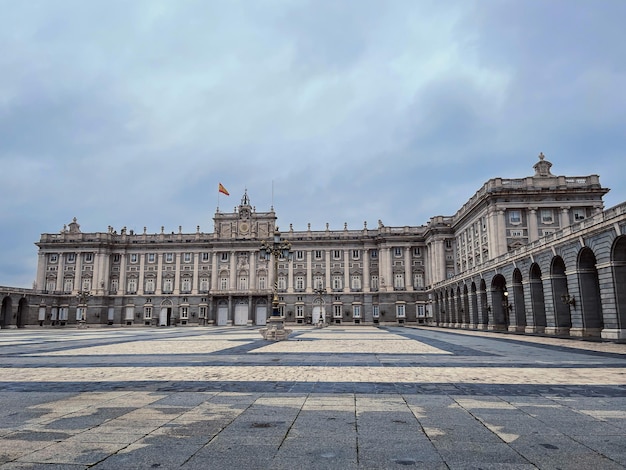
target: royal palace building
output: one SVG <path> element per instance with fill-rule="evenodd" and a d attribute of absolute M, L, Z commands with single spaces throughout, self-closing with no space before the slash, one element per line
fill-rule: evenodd
<path fill-rule="evenodd" d="M 381 222 L 375 227 L 311 230 L 278 229 L 275 211 L 258 212 L 245 192 L 234 212 L 215 212 L 213 233 L 195 232 L 150 233 L 110 227 L 104 232 L 83 233 L 76 218 L 58 233 L 43 234 L 36 244 L 39 249 L 35 289 L 0 288 L 2 304 L 1 326 L 130 326 L 265 325 L 271 308 L 273 292 L 277 291 L 280 312 L 288 324 L 418 324 L 560 335 L 601 337 L 612 340 L 626 340 L 626 210 L 622 205 L 604 211 L 603 197 L 609 190 L 601 186 L 598 176 L 553 176 L 550 164 L 541 153 L 532 176 L 517 179 L 491 178 L 452 216 L 434 216 L 424 225 L 388 227 Z M 276 237 L 289 244 L 290 253 L 274 262 L 263 255 L 262 243 Z"/>

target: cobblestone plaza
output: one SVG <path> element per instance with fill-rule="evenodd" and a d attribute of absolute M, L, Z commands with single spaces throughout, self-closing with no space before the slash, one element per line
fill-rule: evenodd
<path fill-rule="evenodd" d="M 288 341 L 272 343 L 261 340 L 256 327 L 138 329 L 10 330 L 0 336 L 0 469 L 166 468 L 211 469 L 227 468 L 272 469 L 500 468 L 609 469 L 626 467 L 626 345 L 486 332 L 410 327 L 334 326 L 322 329 L 297 328 Z"/>

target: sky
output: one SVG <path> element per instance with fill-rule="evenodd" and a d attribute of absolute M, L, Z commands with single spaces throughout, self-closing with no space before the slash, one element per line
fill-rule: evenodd
<path fill-rule="evenodd" d="M 423 225 L 434 215 L 453 215 L 490 177 L 529 177 L 541 151 L 553 164 L 552 173 L 569 176 L 600 175 L 602 185 L 611 189 L 604 202 L 607 208 L 626 201 L 626 27 L 626 3 L 622 0 L 187 0 L 0 0 L 0 286 L 31 287 L 36 275 L 37 243 L 42 233 L 57 233 L 76 216 L 83 232 L 105 232 L 108 226 L 152 233 L 178 231 L 211 233 L 216 207 L 227 213 L 239 204 L 245 189 L 258 212 L 275 208 L 280 229 L 315 230 L 369 227 Z M 231 196 L 217 195 L 220 181 Z"/>

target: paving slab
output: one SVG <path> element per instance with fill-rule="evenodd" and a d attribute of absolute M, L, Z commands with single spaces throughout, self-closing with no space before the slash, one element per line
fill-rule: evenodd
<path fill-rule="evenodd" d="M 166 468 L 207 469 L 361 469 L 420 468 L 437 469 L 626 468 L 626 345 L 473 331 L 404 327 L 333 326 L 325 329 L 296 328 L 290 340 L 277 343 L 264 341 L 255 327 L 157 328 L 122 328 L 82 330 L 0 330 L 0 469 Z"/>

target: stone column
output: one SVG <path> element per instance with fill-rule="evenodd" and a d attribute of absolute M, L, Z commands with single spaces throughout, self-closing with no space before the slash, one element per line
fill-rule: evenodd
<path fill-rule="evenodd" d="M 215 292 L 217 290 L 218 286 L 218 267 L 217 254 L 214 250 L 211 255 L 211 292 Z"/>
<path fill-rule="evenodd" d="M 534 207 L 529 209 L 528 216 L 528 228 L 529 242 L 536 241 L 539 237 L 538 227 L 537 214 L 537 208 Z"/>
<path fill-rule="evenodd" d="M 362 272 L 363 282 L 363 292 L 370 292 L 370 272 L 369 257 L 370 253 L 369 249 L 363 249 L 363 268 Z"/>
<path fill-rule="evenodd" d="M 345 249 L 344 248 L 343 254 L 344 260 L 343 258 L 344 272 L 344 282 L 343 291 L 346 292 L 350 292 L 351 287 L 350 282 L 350 271 L 349 267 L 350 263 L 349 250 Z"/>
<path fill-rule="evenodd" d="M 144 295 L 144 284 L 145 266 L 145 262 L 146 254 L 142 252 L 139 256 L 140 263 L 139 264 L 139 276 L 137 290 L 137 295 Z"/>
<path fill-rule="evenodd" d="M 75 257 L 75 264 L 74 283 L 73 288 L 72 295 L 77 295 L 78 291 L 82 289 L 81 274 L 82 276 L 82 256 L 81 252 L 76 252 Z"/>
<path fill-rule="evenodd" d="M 162 281 L 163 259 L 163 253 L 158 251 L 157 256 L 157 272 L 155 290 L 155 295 L 162 295 Z"/>
<path fill-rule="evenodd" d="M 325 287 L 328 291 L 328 289 L 332 289 L 331 268 L 331 255 L 330 250 L 325 250 Z"/>
<path fill-rule="evenodd" d="M 312 293 L 313 286 L 312 273 L 312 254 L 311 250 L 307 250 L 306 253 L 306 293 Z"/>
<path fill-rule="evenodd" d="M 414 291 L 413 284 L 412 274 L 411 255 L 411 247 L 405 247 L 404 250 L 405 277 L 405 284 L 404 289 L 407 291 Z"/>
<path fill-rule="evenodd" d="M 195 252 L 194 254 L 193 252 L 193 265 L 192 290 L 192 295 L 197 295 L 198 293 L 199 281 L 199 253 Z"/>
<path fill-rule="evenodd" d="M 229 254 L 230 259 L 229 266 L 229 287 L 231 291 L 237 289 L 237 266 L 236 253 L 233 249 Z M 229 313 L 231 306 L 229 301 Z"/>
<path fill-rule="evenodd" d="M 249 255 L 249 282 L 248 289 L 251 291 L 256 289 L 257 283 L 257 262 L 259 255 L 258 251 L 253 250 L 249 252 L 248 257 Z M 251 307 L 252 309 L 252 302 L 250 302 Z"/>
<path fill-rule="evenodd" d="M 571 224 L 569 212 L 570 207 L 562 207 L 561 210 L 561 228 L 564 228 L 570 226 Z"/>

